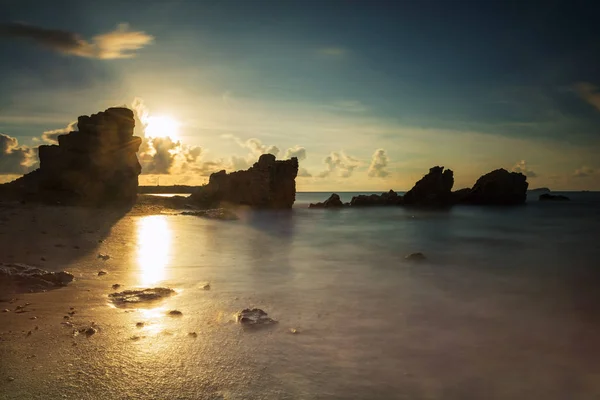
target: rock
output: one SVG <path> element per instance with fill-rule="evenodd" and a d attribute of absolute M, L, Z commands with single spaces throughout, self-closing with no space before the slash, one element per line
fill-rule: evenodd
<path fill-rule="evenodd" d="M 247 326 L 264 325 L 270 325 L 275 324 L 279 321 L 274 320 L 267 316 L 268 314 L 262 310 L 257 308 L 251 309 L 245 309 L 239 312 L 236 317 L 237 321 L 242 324 Z"/>
<path fill-rule="evenodd" d="M 89 326 L 91 327 L 83 328 L 79 329 L 78 332 L 81 333 L 82 333 L 89 337 L 97 333 L 97 329 L 94 329 L 96 328 Z"/>
<path fill-rule="evenodd" d="M 171 316 L 181 316 L 184 314 L 181 311 L 177 310 L 172 310 L 167 313 Z"/>
<path fill-rule="evenodd" d="M 136 325 L 136 327 L 141 328 L 145 326 L 145 323 L 143 322 L 137 322 Z"/>
<path fill-rule="evenodd" d="M 292 334 L 298 334 L 299 332 L 298 330 L 294 328 L 290 328 L 289 331 Z"/>
<path fill-rule="evenodd" d="M 190 332 L 189 331 L 188 336 L 195 338 L 198 336 L 196 332 Z"/>
<path fill-rule="evenodd" d="M 441 207 L 451 205 L 452 195 L 451 191 L 454 183 L 453 171 L 448 169 L 444 171 L 444 167 L 437 166 L 430 168 L 429 173 L 416 183 L 413 188 L 406 193 L 403 197 L 404 205 L 428 206 Z"/>
<path fill-rule="evenodd" d="M 334 193 L 324 202 L 320 202 L 315 204 L 311 203 L 308 208 L 339 208 L 344 207 L 344 205 L 341 200 L 338 194 Z"/>
<path fill-rule="evenodd" d="M 9 377 L 6 379 L 10 382 L 14 381 L 16 379 L 13 377 Z"/>
<path fill-rule="evenodd" d="M 459 196 L 455 195 L 455 201 L 461 204 L 490 205 L 515 205 L 524 204 L 526 200 L 528 184 L 526 176 L 521 173 L 513 172 L 509 172 L 504 169 L 497 169 L 480 177 L 475 184 L 469 191 L 465 191 Z"/>
<path fill-rule="evenodd" d="M 122 286 L 119 284 L 114 284 L 110 287 L 114 290 L 116 290 L 120 288 Z"/>
<path fill-rule="evenodd" d="M 100 270 L 97 275 L 99 276 L 103 276 L 107 274 L 107 272 L 102 270 Z"/>
<path fill-rule="evenodd" d="M 547 193 L 539 195 L 539 201 L 569 201 L 570 199 L 569 197 L 562 195 L 555 195 Z"/>
<path fill-rule="evenodd" d="M 356 207 L 381 206 L 392 206 L 399 205 L 403 204 L 403 197 L 399 195 L 394 191 L 390 190 L 389 192 L 385 192 L 380 195 L 375 194 L 367 195 L 363 195 L 353 196 L 349 206 Z"/>
<path fill-rule="evenodd" d="M 37 201 L 55 204 L 103 205 L 111 203 L 134 204 L 137 195 L 138 175 L 142 172 L 136 154 L 142 142 L 140 138 L 133 136 L 135 122 L 133 112 L 126 108 L 109 108 L 103 112 L 78 118 L 78 130 L 58 136 L 58 145 L 41 145 L 38 149 L 40 168 L 12 182 L 0 186 L 0 191 L 8 197 L 23 201 Z"/>
<path fill-rule="evenodd" d="M 215 209 L 192 211 L 185 211 L 180 213 L 180 215 L 185 215 L 196 216 L 210 219 L 227 220 L 238 220 L 239 218 L 236 213 L 230 210 L 222 208 L 217 208 L 219 209 Z"/>
<path fill-rule="evenodd" d="M 97 258 L 99 258 L 103 260 L 104 261 L 108 260 L 109 258 L 110 260 L 110 256 L 106 254 L 98 254 Z"/>
<path fill-rule="evenodd" d="M 8 309 L 4 309 L 3 312 L 6 312 L 4 313 L 9 312 L 11 311 Z"/>
<path fill-rule="evenodd" d="M 189 201 L 196 205 L 206 208 L 218 207 L 222 204 L 229 204 L 262 208 L 282 209 L 291 208 L 295 200 L 296 187 L 294 182 L 298 172 L 298 161 L 295 156 L 289 160 L 277 161 L 273 154 L 263 154 L 255 164 L 247 170 L 234 172 L 227 174 L 224 170 L 211 174 L 208 184 L 198 189 L 189 197 Z"/>
<path fill-rule="evenodd" d="M 417 253 L 412 253 L 406 256 L 405 259 L 411 261 L 421 261 L 426 260 L 426 258 L 424 254 L 420 252 L 415 252 Z"/>
<path fill-rule="evenodd" d="M 211 288 L 210 283 L 207 283 L 201 287 L 203 288 L 201 289 L 206 290 L 210 290 Z"/>
<path fill-rule="evenodd" d="M 128 290 L 109 294 L 108 297 L 118 306 L 136 305 L 137 304 L 156 301 L 175 294 L 174 289 L 158 287 L 156 288 L 151 288 L 136 290 Z"/>
<path fill-rule="evenodd" d="M 64 271 L 56 272 L 52 272 L 31 266 L 16 263 L 14 264 L 0 263 L 0 292 L 33 292 L 46 290 L 65 286 L 73 280 L 73 275 Z"/>

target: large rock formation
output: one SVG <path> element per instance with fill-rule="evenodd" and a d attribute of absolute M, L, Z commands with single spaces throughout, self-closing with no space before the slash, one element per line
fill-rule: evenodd
<path fill-rule="evenodd" d="M 79 130 L 58 136 L 58 145 L 40 145 L 38 151 L 40 162 L 39 169 L 8 184 L 4 190 L 24 200 L 58 202 L 72 204 L 101 205 L 108 203 L 134 203 L 137 195 L 138 179 L 141 169 L 136 154 L 141 144 L 141 139 L 132 135 L 135 123 L 132 111 L 126 108 L 110 108 L 105 111 L 89 116 L 79 116 L 77 125 Z"/>
<path fill-rule="evenodd" d="M 190 201 L 203 207 L 217 207 L 223 204 L 244 205 L 257 208 L 273 208 L 278 209 L 291 208 L 295 200 L 296 187 L 294 182 L 298 172 L 298 160 L 295 156 L 289 160 L 277 161 L 273 154 L 263 154 L 255 164 L 247 170 L 234 172 L 227 174 L 224 170 L 210 175 L 208 184 L 200 188 L 190 196 Z"/>
<path fill-rule="evenodd" d="M 451 204 L 452 196 L 452 189 L 454 182 L 453 171 L 448 169 L 444 171 L 444 167 L 436 166 L 429 169 L 429 173 L 416 183 L 412 189 L 403 196 L 403 203 L 406 205 L 431 206 L 446 206 Z"/>
<path fill-rule="evenodd" d="M 377 206 L 388 206 L 401 205 L 403 202 L 403 198 L 394 191 L 390 190 L 389 192 L 385 192 L 380 195 L 375 194 L 367 195 L 363 195 L 353 196 L 351 200 L 350 205 L 354 207 Z"/>
<path fill-rule="evenodd" d="M 497 169 L 480 177 L 475 184 L 470 190 L 462 190 L 454 194 L 454 198 L 455 202 L 463 204 L 492 205 L 515 205 L 524 204 L 526 200 L 528 184 L 526 176 L 521 173 L 509 172 L 504 169 Z"/>

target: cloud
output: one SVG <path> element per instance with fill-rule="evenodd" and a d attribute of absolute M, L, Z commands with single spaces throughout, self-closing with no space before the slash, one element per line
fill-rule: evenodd
<path fill-rule="evenodd" d="M 584 166 L 580 168 L 576 169 L 573 175 L 574 177 L 579 178 L 584 178 L 591 177 L 596 175 L 600 175 L 600 171 L 599 170 Z"/>
<path fill-rule="evenodd" d="M 287 149 L 284 155 L 284 159 L 289 159 L 293 157 L 297 157 L 299 161 L 302 160 L 306 159 L 306 149 L 303 147 L 296 145 L 294 147 Z"/>
<path fill-rule="evenodd" d="M 320 48 L 318 51 L 319 53 L 328 56 L 335 57 L 339 57 L 344 56 L 347 52 L 347 50 L 341 47 L 323 47 L 325 48 Z"/>
<path fill-rule="evenodd" d="M 388 164 L 388 158 L 384 149 L 377 149 L 374 153 L 372 157 L 371 163 L 368 170 L 368 177 L 385 177 L 389 175 L 389 173 L 386 169 Z"/>
<path fill-rule="evenodd" d="M 58 144 L 58 136 L 63 134 L 67 134 L 72 131 L 77 131 L 77 121 L 73 121 L 64 128 L 61 128 L 53 130 L 44 131 L 41 138 L 45 142 L 51 144 Z"/>
<path fill-rule="evenodd" d="M 528 167 L 525 160 L 522 160 L 518 162 L 512 167 L 512 171 L 524 174 L 526 177 L 530 178 L 534 178 L 538 176 L 537 174 Z"/>
<path fill-rule="evenodd" d="M 337 172 L 337 175 L 342 178 L 347 178 L 351 176 L 354 171 L 360 164 L 359 160 L 351 156 L 347 155 L 342 151 L 338 152 L 332 152 L 322 161 L 327 165 L 327 169 L 319 174 L 318 176 L 322 178 L 330 176 L 332 173 Z"/>
<path fill-rule="evenodd" d="M 311 175 L 305 168 L 300 167 L 298 171 L 298 177 L 312 177 L 312 173 Z"/>
<path fill-rule="evenodd" d="M 0 26 L 0 36 L 28 39 L 48 49 L 64 54 L 90 58 L 105 59 L 114 59 L 131 58 L 135 56 L 135 51 L 153 42 L 154 38 L 142 31 L 130 31 L 128 24 L 119 24 L 116 30 L 94 36 L 91 41 L 84 40 L 78 33 L 63 30 L 51 29 L 20 23 L 11 23 Z"/>
<path fill-rule="evenodd" d="M 33 170 L 38 161 L 36 155 L 35 150 L 27 146 L 19 146 L 18 140 L 16 138 L 0 133 L 0 174 L 23 174 Z"/>
<path fill-rule="evenodd" d="M 574 88 L 577 94 L 583 99 L 599 111 L 600 111 L 600 91 L 595 85 L 585 82 L 575 84 Z"/>

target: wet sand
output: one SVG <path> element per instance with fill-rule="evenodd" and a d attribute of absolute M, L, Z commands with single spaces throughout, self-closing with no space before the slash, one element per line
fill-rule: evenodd
<path fill-rule="evenodd" d="M 0 323 L 0 399 L 409 399 L 566 399 L 589 399 L 600 394 L 600 374 L 597 318 L 583 317 L 577 305 L 571 304 L 563 287 L 538 277 L 533 285 L 524 277 L 514 279 L 453 266 L 396 264 L 398 257 L 374 247 L 371 253 L 352 253 L 353 242 L 337 239 L 319 247 L 312 241 L 319 217 L 342 218 L 345 214 L 307 214 L 242 217 L 240 221 L 213 221 L 191 216 L 160 215 L 161 208 L 138 207 L 126 212 L 65 207 L 5 205 L 0 208 L 0 262 L 22 262 L 53 271 L 68 270 L 76 279 L 66 287 L 41 293 L 0 294 Z M 111 303 L 108 294 L 123 290 L 156 286 L 173 287 L 177 294 L 147 305 L 124 307 Z M 265 329 L 247 330 L 235 321 L 235 312 L 256 305 L 280 322 Z M 77 331 L 91 326 L 95 331 L 92 336 Z M 431 249 L 427 256 L 442 258 Z M 26 312 L 15 313 L 17 306 Z"/>

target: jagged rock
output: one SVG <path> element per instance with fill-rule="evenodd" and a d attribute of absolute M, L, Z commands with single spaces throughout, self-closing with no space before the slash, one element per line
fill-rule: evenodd
<path fill-rule="evenodd" d="M 394 191 L 390 190 L 389 192 L 385 192 L 380 195 L 375 194 L 367 195 L 362 195 L 354 196 L 349 204 L 354 207 L 375 206 L 386 206 L 401 205 L 403 202 L 403 198 Z"/>
<path fill-rule="evenodd" d="M 0 263 L 0 292 L 4 291 L 11 292 L 18 292 L 22 291 L 26 292 L 46 290 L 59 287 L 65 286 L 73 280 L 73 275 L 64 271 L 56 272 L 52 272 L 23 264 L 10 264 Z"/>
<path fill-rule="evenodd" d="M 126 108 L 110 108 L 105 111 L 89 116 L 78 117 L 78 130 L 58 136 L 58 145 L 40 145 L 38 151 L 40 165 L 38 169 L 14 181 L 0 187 L 0 191 L 8 197 L 13 197 L 27 201 L 36 201 L 66 204 L 99 205 L 110 203 L 133 203 L 137 199 L 138 175 L 142 172 L 136 154 L 141 144 L 141 139 L 132 135 L 135 123 L 132 111 Z"/>
<path fill-rule="evenodd" d="M 269 315 L 262 310 L 257 308 L 252 309 L 245 309 L 241 311 L 237 314 L 237 321 L 241 324 L 250 326 L 261 325 L 270 325 L 275 324 L 279 321 L 274 320 L 266 315 Z"/>
<path fill-rule="evenodd" d="M 456 202 L 464 204 L 489 205 L 513 205 L 524 204 L 526 200 L 528 184 L 525 174 L 513 172 L 509 172 L 504 169 L 497 169 L 480 177 L 472 188 L 468 192 L 464 191 L 460 196 L 454 195 Z"/>
<path fill-rule="evenodd" d="M 430 206 L 446 206 L 451 204 L 452 192 L 451 192 L 454 182 L 453 171 L 448 169 L 444 171 L 444 167 L 436 166 L 429 169 L 429 173 L 416 183 L 414 187 L 403 196 L 403 202 L 407 205 Z"/>
<path fill-rule="evenodd" d="M 156 287 L 158 288 L 153 288 L 134 290 L 128 290 L 107 295 L 116 305 L 121 306 L 132 305 L 159 300 L 172 295 L 176 292 L 172 289 L 168 288 Z"/>
<path fill-rule="evenodd" d="M 562 195 L 555 195 L 547 193 L 539 195 L 539 201 L 569 201 L 570 199 L 569 197 Z"/>
<path fill-rule="evenodd" d="M 314 203 L 309 204 L 309 208 L 339 208 L 344 207 L 344 205 L 341 200 L 338 194 L 334 193 L 324 202 Z"/>
<path fill-rule="evenodd" d="M 245 171 L 238 171 L 227 174 L 224 170 L 210 175 L 208 184 L 198 189 L 188 199 L 195 204 L 208 208 L 217 207 L 224 203 L 248 206 L 258 208 L 274 208 L 278 209 L 291 208 L 295 200 L 296 187 L 294 182 L 298 172 L 298 161 L 296 157 L 283 161 L 276 161 L 275 156 L 271 154 L 263 154 L 253 166 Z"/>

